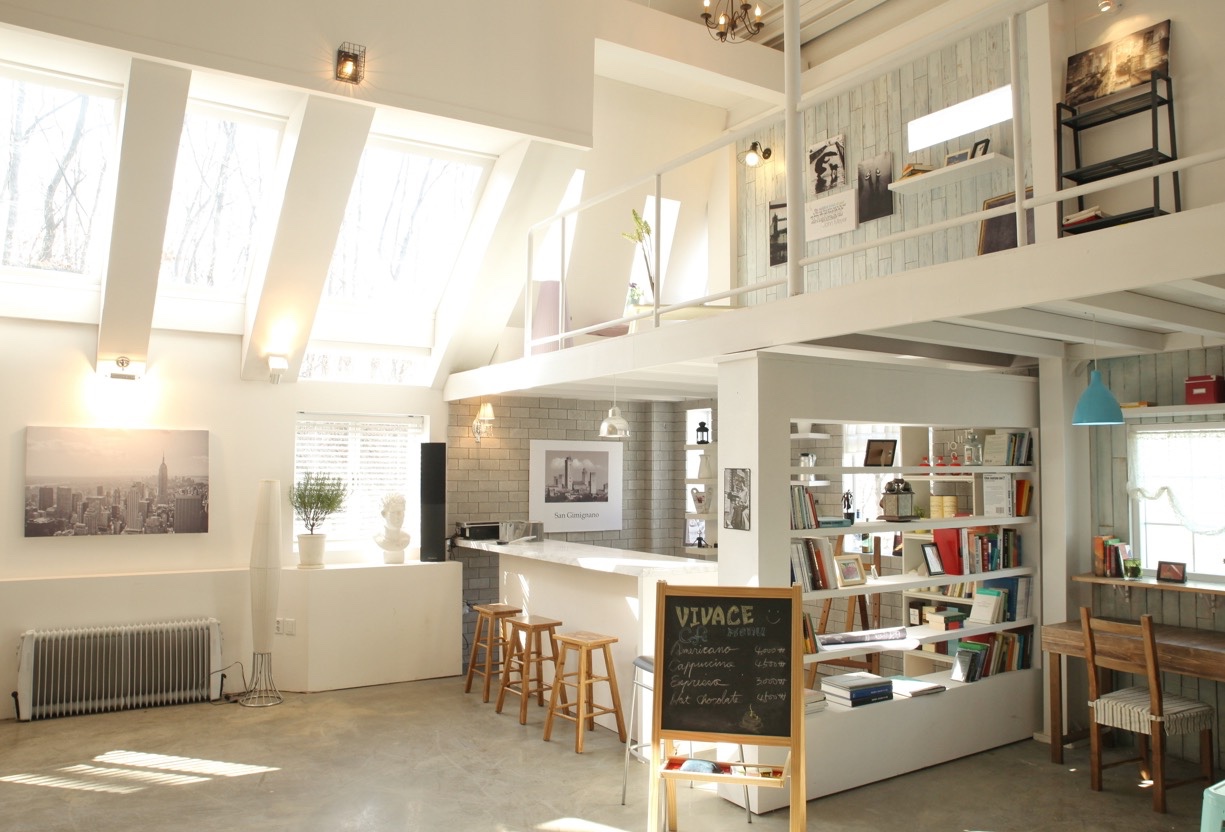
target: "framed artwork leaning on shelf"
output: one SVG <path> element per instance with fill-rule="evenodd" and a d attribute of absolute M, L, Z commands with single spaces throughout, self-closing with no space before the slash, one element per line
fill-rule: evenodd
<path fill-rule="evenodd" d="M 866 583 L 867 579 L 862 562 L 859 556 L 854 554 L 834 555 L 834 561 L 838 587 L 840 588 L 848 586 L 861 585 Z"/>
<path fill-rule="evenodd" d="M 978 250 L 979 255 L 1000 251 L 1017 247 L 1016 221 L 1014 212 L 989 218 L 980 222 L 980 232 Z M 1013 204 L 1015 200 L 1015 192 L 989 198 L 983 202 L 983 210 L 987 210 L 1005 205 Z M 1034 242 L 1034 209 L 1026 209 L 1027 236 L 1029 245 Z M 1031 187 L 1026 189 L 1025 198 L 1032 197 L 1033 192 Z"/>
<path fill-rule="evenodd" d="M 1181 562 L 1158 561 L 1155 578 L 1159 581 L 1182 583 L 1186 583 L 1186 564 Z"/>
<path fill-rule="evenodd" d="M 928 574 L 932 576 L 946 575 L 937 545 L 934 543 L 924 543 L 921 548 L 923 552 L 926 565 L 928 570 Z"/>
<path fill-rule="evenodd" d="M 868 439 L 866 449 L 864 467 L 875 467 L 892 466 L 896 450 L 897 440 L 893 439 Z"/>

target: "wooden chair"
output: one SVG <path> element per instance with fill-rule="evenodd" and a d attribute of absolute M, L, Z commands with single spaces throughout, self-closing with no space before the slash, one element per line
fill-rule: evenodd
<path fill-rule="evenodd" d="M 1088 607 L 1081 607 L 1081 619 L 1089 681 L 1090 747 L 1091 789 L 1102 791 L 1102 768 L 1136 761 L 1141 763 L 1141 777 L 1151 780 L 1154 812 L 1166 812 L 1166 790 L 1187 783 L 1203 780 L 1210 784 L 1214 781 L 1214 753 L 1212 727 L 1215 722 L 1215 709 L 1210 705 L 1174 694 L 1163 694 L 1152 617 L 1145 614 L 1138 625 L 1094 618 Z M 1199 732 L 1201 777 L 1166 783 L 1165 756 L 1167 736 Z M 1137 733 L 1138 755 L 1106 764 L 1102 761 L 1102 725 Z M 1120 671 L 1144 677 L 1148 686 L 1136 686 L 1105 693 L 1098 677 L 1103 669 Z"/>

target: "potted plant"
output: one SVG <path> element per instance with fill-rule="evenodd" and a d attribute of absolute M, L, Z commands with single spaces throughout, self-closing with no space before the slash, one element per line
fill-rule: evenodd
<path fill-rule="evenodd" d="M 635 209 L 631 209 L 634 228 L 632 232 L 622 232 L 622 237 L 636 244 L 640 249 L 646 269 L 652 298 L 655 293 L 655 282 L 653 272 L 653 254 L 652 229 L 647 220 Z M 630 291 L 630 303 L 639 304 L 643 298 L 643 291 L 635 284 L 631 284 Z"/>
<path fill-rule="evenodd" d="M 296 515 L 307 528 L 307 533 L 298 535 L 300 568 L 320 568 L 323 564 L 323 554 L 326 534 L 314 532 L 329 516 L 343 508 L 347 494 L 347 487 L 341 478 L 306 471 L 300 481 L 290 488 L 289 499 Z"/>

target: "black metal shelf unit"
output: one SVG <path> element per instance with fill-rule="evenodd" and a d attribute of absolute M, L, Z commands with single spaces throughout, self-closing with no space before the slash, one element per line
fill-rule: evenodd
<path fill-rule="evenodd" d="M 1167 74 L 1153 70 L 1146 90 L 1133 96 L 1086 110 L 1060 103 L 1056 105 L 1061 134 L 1057 143 L 1057 161 L 1061 178 L 1079 185 L 1096 181 L 1123 173 L 1155 166 L 1177 159 L 1172 83 Z M 1151 146 L 1107 160 L 1085 165 L 1082 155 L 1081 136 L 1083 131 L 1142 113 L 1149 113 L 1151 117 Z M 1064 208 L 1060 202 L 1059 214 L 1061 234 L 1076 234 L 1162 215 L 1169 212 L 1161 208 L 1160 178 L 1154 175 L 1152 206 L 1081 222 L 1068 226 L 1063 226 Z M 1161 149 L 1159 116 L 1161 107 L 1165 107 L 1169 147 L 1167 152 Z M 1071 131 L 1073 155 L 1072 168 L 1065 168 L 1064 129 Z M 1172 176 L 1174 211 L 1181 211 L 1180 173 L 1174 172 Z M 1077 199 L 1079 211 L 1085 209 L 1084 196 Z"/>

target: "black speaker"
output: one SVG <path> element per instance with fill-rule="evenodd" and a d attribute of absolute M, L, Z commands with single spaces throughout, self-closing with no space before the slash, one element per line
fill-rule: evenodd
<path fill-rule="evenodd" d="M 423 562 L 440 562 L 446 559 L 445 501 L 446 483 L 446 444 L 442 442 L 432 442 L 421 445 L 420 512 L 420 557 Z"/>

